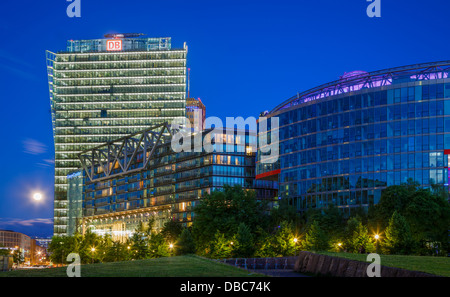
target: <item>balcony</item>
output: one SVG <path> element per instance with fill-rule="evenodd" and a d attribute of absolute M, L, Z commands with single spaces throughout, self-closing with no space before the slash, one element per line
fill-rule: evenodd
<path fill-rule="evenodd" d="M 117 194 L 122 194 L 128 192 L 126 189 L 117 189 Z"/>
<path fill-rule="evenodd" d="M 107 202 L 97 202 L 96 201 L 95 206 L 102 206 L 107 205 L 110 203 L 106 201 Z"/>

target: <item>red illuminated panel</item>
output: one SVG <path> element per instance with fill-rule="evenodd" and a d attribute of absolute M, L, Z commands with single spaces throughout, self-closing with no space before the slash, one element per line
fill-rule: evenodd
<path fill-rule="evenodd" d="M 278 170 L 275 170 L 267 172 L 257 175 L 256 176 L 255 178 L 258 179 L 265 178 L 270 176 L 277 175 L 281 172 L 281 169 L 276 169 Z"/>
<path fill-rule="evenodd" d="M 115 39 L 111 40 L 107 40 L 106 47 L 107 51 L 121 51 L 122 49 L 122 40 L 120 39 Z"/>

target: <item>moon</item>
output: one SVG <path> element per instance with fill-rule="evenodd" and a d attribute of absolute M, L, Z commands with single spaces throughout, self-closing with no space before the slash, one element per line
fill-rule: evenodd
<path fill-rule="evenodd" d="M 42 194 L 40 193 L 34 193 L 33 195 L 33 199 L 36 201 L 40 201 L 42 198 Z"/>

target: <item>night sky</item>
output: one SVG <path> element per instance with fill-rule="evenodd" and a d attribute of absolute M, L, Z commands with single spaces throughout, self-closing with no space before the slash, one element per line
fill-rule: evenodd
<path fill-rule="evenodd" d="M 32 236 L 52 236 L 54 151 L 45 58 L 45 50 L 57 51 L 65 49 L 67 39 L 101 39 L 105 33 L 144 33 L 149 37 L 172 37 L 172 48 L 181 48 L 186 41 L 188 47 L 188 65 L 191 69 L 191 95 L 202 99 L 207 108 L 207 116 L 228 117 L 257 117 L 261 111 L 269 110 L 297 93 L 337 79 L 346 72 L 357 70 L 373 71 L 393 67 L 433 61 L 450 60 L 450 1 L 440 0 L 417 1 L 397 0 L 381 0 L 381 18 L 368 18 L 366 8 L 370 3 L 365 0 L 251 1 L 218 0 L 144 1 L 81 0 L 81 18 L 69 18 L 65 11 L 70 2 L 63 0 L 39 1 L 17 1 L 2 1 L 0 8 L 0 93 L 1 105 L 0 229 L 14 230 Z M 42 192 L 45 198 L 38 204 L 30 198 L 34 192 Z"/>

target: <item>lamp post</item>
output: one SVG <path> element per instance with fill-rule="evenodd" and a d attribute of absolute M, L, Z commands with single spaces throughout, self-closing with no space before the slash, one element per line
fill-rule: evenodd
<path fill-rule="evenodd" d="M 91 248 L 92 256 L 92 265 L 94 262 L 94 257 L 95 247 L 93 247 Z"/>
<path fill-rule="evenodd" d="M 379 234 L 375 234 L 374 237 L 376 241 L 376 252 L 378 255 L 379 251 L 379 238 L 380 238 Z"/>
<path fill-rule="evenodd" d="M 294 255 L 297 255 L 297 246 L 298 238 L 296 237 L 295 236 L 293 240 L 294 244 Z"/>
<path fill-rule="evenodd" d="M 62 246 L 61 253 L 61 261 L 62 259 L 61 264 L 61 268 L 63 266 L 64 260 L 64 251 L 63 246 Z M 59 242 L 60 246 L 61 245 L 63 245 L 63 242 Z"/>

